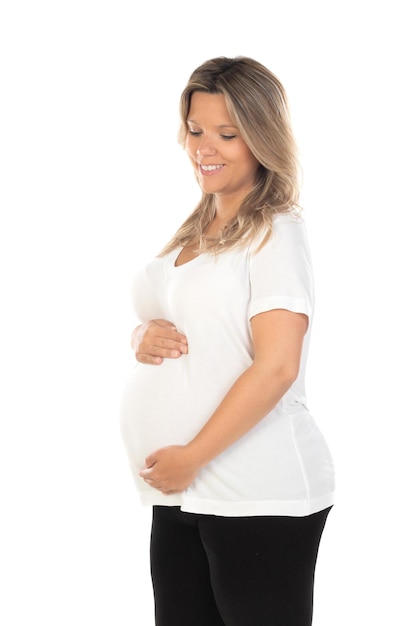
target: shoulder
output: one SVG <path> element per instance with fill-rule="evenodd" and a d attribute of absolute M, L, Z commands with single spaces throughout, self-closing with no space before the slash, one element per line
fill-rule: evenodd
<path fill-rule="evenodd" d="M 276 214 L 273 218 L 270 230 L 264 227 L 262 230 L 251 243 L 250 248 L 250 256 L 255 255 L 265 249 L 272 249 L 283 246 L 288 245 L 306 244 L 307 240 L 307 236 L 305 222 L 303 218 L 299 213 L 292 212 Z"/>
<path fill-rule="evenodd" d="M 287 213 L 283 213 L 277 214 L 273 217 L 272 224 L 272 235 L 279 231 L 283 231 L 287 230 L 295 232 L 305 230 L 305 223 L 304 219 L 300 213 L 294 212 L 289 212 Z"/>

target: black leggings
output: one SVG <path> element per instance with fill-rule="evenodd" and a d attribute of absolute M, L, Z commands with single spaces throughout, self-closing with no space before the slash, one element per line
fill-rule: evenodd
<path fill-rule="evenodd" d="M 320 539 L 330 508 L 305 517 L 268 516 L 250 517 L 223 517 L 182 512 L 178 507 L 154 506 L 151 542 L 151 569 L 155 601 L 156 626 L 311 626 L 312 620 L 314 574 Z"/>

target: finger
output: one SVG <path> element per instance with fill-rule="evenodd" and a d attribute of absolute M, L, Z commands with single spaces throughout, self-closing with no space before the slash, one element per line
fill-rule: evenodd
<path fill-rule="evenodd" d="M 156 479 L 157 480 L 155 476 L 152 473 L 152 468 L 144 468 L 139 472 L 139 476 L 143 478 L 145 482 L 154 483 Z"/>
<path fill-rule="evenodd" d="M 176 328 L 172 323 L 165 320 L 161 320 L 157 319 L 150 322 L 147 326 L 148 330 L 147 332 L 151 334 L 173 340 L 180 343 L 187 343 L 187 340 L 184 334 L 179 332 Z"/>
<path fill-rule="evenodd" d="M 148 346 L 141 344 L 135 354 L 136 360 L 141 363 L 158 365 L 162 363 L 165 358 L 179 358 L 183 354 L 185 354 L 189 351 L 185 345 L 180 349 L 171 349 L 163 348 L 159 346 L 151 345 Z"/>
<path fill-rule="evenodd" d="M 145 352 L 154 356 L 164 357 L 171 356 L 178 353 L 178 356 L 188 351 L 187 345 L 176 341 L 167 339 L 163 337 L 152 337 L 138 345 L 138 352 L 143 353 Z"/>
<path fill-rule="evenodd" d="M 159 326 L 166 327 L 164 328 L 172 329 L 176 330 L 176 329 L 175 325 L 171 322 L 167 320 L 163 319 L 155 319 L 151 322 Z"/>
<path fill-rule="evenodd" d="M 159 365 L 163 363 L 163 358 L 159 356 L 153 356 L 148 354 L 140 353 L 135 353 L 136 360 L 141 363 L 146 364 L 155 365 Z"/>
<path fill-rule="evenodd" d="M 154 452 L 145 458 L 145 465 L 142 469 L 141 471 L 144 471 L 149 473 L 152 468 L 154 468 L 155 465 L 157 461 L 157 459 Z"/>
<path fill-rule="evenodd" d="M 144 478 L 144 482 L 145 482 L 151 487 L 163 493 L 173 493 L 173 491 L 172 490 L 168 490 L 167 486 L 163 483 L 159 483 L 150 478 Z"/>
<path fill-rule="evenodd" d="M 186 340 L 180 338 L 184 336 L 177 333 L 174 335 L 164 335 L 153 332 L 143 337 L 142 341 L 138 343 L 138 347 L 143 351 L 149 352 L 153 349 L 162 349 L 170 351 L 172 350 L 176 350 L 184 353 L 188 351 L 188 345 Z"/>

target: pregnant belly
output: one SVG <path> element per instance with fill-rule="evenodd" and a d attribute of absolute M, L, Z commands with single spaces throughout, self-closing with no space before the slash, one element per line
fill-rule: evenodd
<path fill-rule="evenodd" d="M 191 378 L 186 359 L 179 360 L 166 360 L 159 366 L 137 364 L 131 373 L 122 395 L 120 413 L 122 438 L 131 464 L 136 468 L 141 468 L 147 455 L 161 447 L 169 445 L 181 445 L 189 442 L 201 428 L 216 407 L 221 398 L 223 390 L 215 390 L 207 379 L 200 381 Z"/>

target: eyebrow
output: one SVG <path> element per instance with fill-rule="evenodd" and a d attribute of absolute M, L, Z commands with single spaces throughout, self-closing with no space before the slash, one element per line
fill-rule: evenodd
<path fill-rule="evenodd" d="M 222 124 L 215 127 L 220 129 L 224 128 L 233 128 L 238 129 L 238 127 L 232 124 Z M 186 122 L 198 125 L 200 124 L 196 121 L 192 119 L 187 119 Z"/>

